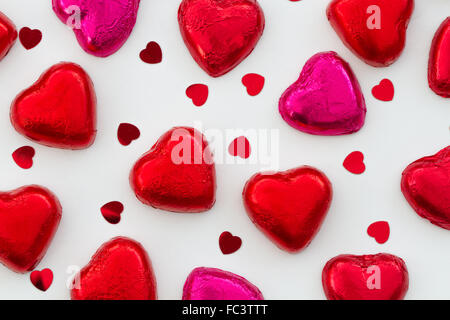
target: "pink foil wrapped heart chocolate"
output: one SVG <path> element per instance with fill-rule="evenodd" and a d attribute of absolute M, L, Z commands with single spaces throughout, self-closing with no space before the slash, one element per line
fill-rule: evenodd
<path fill-rule="evenodd" d="M 291 126 L 299 130 L 310 134 L 331 136 L 355 133 L 364 125 L 366 110 L 365 100 L 358 82 L 353 72 L 348 64 L 334 52 L 323 52 L 315 55 L 306 63 L 298 80 L 285 91 L 279 102 L 279 111 L 283 119 Z"/>
<path fill-rule="evenodd" d="M 136 22 L 140 1 L 141 0 L 52 0 L 53 10 L 62 22 L 72 28 L 80 45 L 87 53 L 100 57 L 106 57 L 114 53 L 120 49 L 126 41 L 131 33 Z"/>
<path fill-rule="evenodd" d="M 257 287 L 244 278 L 230 272 L 225 271 L 218 269 L 201 267 L 193 270 L 189 275 L 185 283 L 183 290 L 183 300 L 262 300 L 264 299 L 262 294 Z"/>

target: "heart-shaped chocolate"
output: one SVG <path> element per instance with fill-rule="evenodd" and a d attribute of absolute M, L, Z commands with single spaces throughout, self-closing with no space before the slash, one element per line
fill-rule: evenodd
<path fill-rule="evenodd" d="M 250 218 L 256 226 L 280 248 L 289 252 L 297 252 L 308 246 L 319 230 L 331 204 L 332 196 L 332 186 L 325 174 L 312 167 L 306 166 L 277 173 L 259 173 L 250 178 L 246 184 L 243 193 L 244 204 Z"/>
<path fill-rule="evenodd" d="M 178 19 L 181 33 L 185 43 L 195 61 L 211 76 L 218 77 L 225 74 L 234 68 L 240 63 L 252 52 L 263 33 L 265 22 L 264 13 L 256 0 L 183 0 L 179 8 Z"/>
<path fill-rule="evenodd" d="M 339 135 L 348 134 L 358 131 L 364 124 L 366 112 L 365 101 L 358 82 L 349 65 L 333 51 L 315 54 L 305 65 L 298 80 L 285 91 L 279 102 L 279 111 L 283 119 L 291 126 L 306 133 L 318 135 Z"/>
<path fill-rule="evenodd" d="M 390 254 L 383 253 L 374 255 L 342 255 L 335 257 L 327 262 L 322 273 L 322 281 L 325 294 L 328 300 L 400 300 L 404 298 L 409 286 L 409 278 L 407 269 L 404 261 L 400 258 Z"/>
<path fill-rule="evenodd" d="M 429 87 L 437 94 L 446 98 L 450 98 L 450 16 L 441 24 L 435 35 L 431 47 L 429 61 L 428 73 Z"/>
<path fill-rule="evenodd" d="M 414 7 L 414 0 L 333 0 L 328 7 L 327 12 L 328 20 L 346 46 L 356 55 L 368 64 L 377 67 L 385 67 L 390 65 L 398 59 L 402 52 L 405 46 L 406 32 Z"/>
<path fill-rule="evenodd" d="M 202 133 L 192 128 L 186 127 L 175 127 L 164 134 L 149 151 L 142 156 L 135 164 L 130 175 L 130 183 L 138 199 L 142 202 L 155 208 L 175 212 L 196 213 L 210 210 L 215 202 L 216 180 L 215 167 L 212 154 L 209 148 L 208 143 Z"/>
<path fill-rule="evenodd" d="M 18 34 L 15 26 L 11 20 L 7 16 L 0 12 L 0 60 L 2 60 L 7 54 L 16 41 Z"/>
<path fill-rule="evenodd" d="M 429 220 L 432 223 L 445 229 L 450 230 L 450 146 L 448 146 L 433 156 L 424 157 L 418 160 L 409 165 L 403 172 L 401 184 L 401 189 L 406 199 L 415 211 L 422 217 Z"/>
<path fill-rule="evenodd" d="M 66 62 L 55 65 L 45 72 L 34 85 L 20 93 L 12 103 L 10 117 L 14 128 L 21 134 L 41 144 L 52 147 L 68 149 L 83 149 L 89 147 L 94 142 L 96 134 L 96 97 L 92 81 L 86 72 L 78 65 Z"/>
<path fill-rule="evenodd" d="M 19 188 L 9 192 L 0 192 L 0 262 L 15 272 L 24 273 L 33 269 L 41 260 L 45 254 L 58 227 L 62 213 L 62 208 L 57 198 L 50 191 L 43 187 L 32 185 Z"/>
<path fill-rule="evenodd" d="M 151 262 L 147 253 L 140 243 L 128 238 L 122 237 L 118 237 L 112 239 L 101 246 L 92 258 L 90 262 L 75 277 L 72 285 L 71 294 L 72 300 L 155 300 L 157 297 L 156 286 L 156 282 Z"/>
<path fill-rule="evenodd" d="M 218 269 L 201 267 L 193 270 L 189 275 L 185 283 L 183 290 L 183 300 L 264 300 L 264 297 L 257 287 L 244 278 L 230 272 L 225 271 Z"/>
<path fill-rule="evenodd" d="M 113 54 L 121 48 L 128 38 L 132 31 L 136 22 L 140 1 L 141 0 L 52 0 L 53 10 L 62 22 L 72 28 L 80 45 L 87 53 L 100 57 L 106 57 Z"/>

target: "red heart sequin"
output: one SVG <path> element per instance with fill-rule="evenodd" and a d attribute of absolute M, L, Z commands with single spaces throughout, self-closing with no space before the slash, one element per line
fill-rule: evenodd
<path fill-rule="evenodd" d="M 430 88 L 437 94 L 446 98 L 450 98 L 450 16 L 440 26 L 435 35 L 431 46 L 428 70 L 428 79 Z"/>
<path fill-rule="evenodd" d="M 215 202 L 216 180 L 215 167 L 208 143 L 202 133 L 192 128 L 186 127 L 175 127 L 164 134 L 149 151 L 142 156 L 135 164 L 130 175 L 130 183 L 138 199 L 142 202 L 153 207 L 169 211 L 190 213 L 201 212 L 211 209 Z"/>
<path fill-rule="evenodd" d="M 322 282 L 326 297 L 330 300 L 400 300 L 404 298 L 409 286 L 409 278 L 406 266 L 402 259 L 393 255 L 383 253 L 375 255 L 364 255 L 360 256 L 352 255 L 340 255 L 328 261 L 323 270 L 322 275 Z"/>
<path fill-rule="evenodd" d="M 35 287 L 40 290 L 45 292 L 51 285 L 53 281 L 53 273 L 50 269 L 46 268 L 41 271 L 33 271 L 30 275 L 30 280 Z"/>
<path fill-rule="evenodd" d="M 124 207 L 122 203 L 118 201 L 112 201 L 102 206 L 100 210 L 103 216 L 108 222 L 112 224 L 116 224 L 120 222 L 121 218 L 121 215 L 124 209 Z"/>
<path fill-rule="evenodd" d="M 262 76 L 258 74 L 251 73 L 246 75 L 242 78 L 242 82 L 245 87 L 246 87 L 247 91 L 247 93 L 251 96 L 255 96 L 259 94 L 262 90 L 264 86 L 265 82 L 265 78 Z"/>
<path fill-rule="evenodd" d="M 14 151 L 12 155 L 13 159 L 18 166 L 24 169 L 28 169 L 32 167 L 33 163 L 33 158 L 35 154 L 35 151 L 33 147 L 27 146 L 23 146 L 25 147 L 21 147 Z"/>
<path fill-rule="evenodd" d="M 124 146 L 126 146 L 130 145 L 132 141 L 137 140 L 140 136 L 140 131 L 137 127 L 132 124 L 126 123 L 121 123 L 118 128 L 117 135 L 120 144 Z"/>
<path fill-rule="evenodd" d="M 95 141 L 96 131 L 96 98 L 92 81 L 84 70 L 78 65 L 71 63 L 59 63 L 45 72 L 34 85 L 20 93 L 11 104 L 11 121 L 15 129 L 23 135 L 46 146 L 69 149 L 81 149 L 89 147 Z"/>
<path fill-rule="evenodd" d="M 36 29 L 31 29 L 27 27 L 25 27 L 21 29 L 19 33 L 19 37 L 20 41 L 24 47 L 28 50 L 29 50 L 35 47 L 41 42 L 42 38 L 42 34 L 40 30 Z"/>
<path fill-rule="evenodd" d="M 356 55 L 368 64 L 377 67 L 383 67 L 388 66 L 396 61 L 401 54 L 405 46 L 406 32 L 410 18 L 414 8 L 414 0 L 333 0 L 330 4 L 327 10 L 328 20 L 346 46 Z"/>
<path fill-rule="evenodd" d="M 226 254 L 231 254 L 237 251 L 241 247 L 242 243 L 242 242 L 241 238 L 237 236 L 233 236 L 230 232 L 226 231 L 221 234 L 219 238 L 219 246 L 223 254 L 228 255 Z"/>
<path fill-rule="evenodd" d="M 412 163 L 403 171 L 401 185 L 401 189 L 405 197 L 414 210 L 422 217 L 427 219 L 432 223 L 445 229 L 450 230 L 450 145 L 434 155 L 422 158 Z"/>
<path fill-rule="evenodd" d="M 186 93 L 187 97 L 191 99 L 195 106 L 201 106 L 205 104 L 208 98 L 209 92 L 208 86 L 207 86 L 203 84 L 196 84 L 189 86 L 186 91 Z"/>
<path fill-rule="evenodd" d="M 255 175 L 246 183 L 243 193 L 244 204 L 250 218 L 256 226 L 278 246 L 282 249 L 291 252 L 297 252 L 308 246 L 319 230 L 331 204 L 332 196 L 332 187 L 327 177 L 321 172 L 314 168 L 306 166 L 278 173 L 259 173 Z"/>
<path fill-rule="evenodd" d="M 351 153 L 344 159 L 343 166 L 350 172 L 354 174 L 360 174 L 364 173 L 366 168 L 364 162 L 364 154 L 359 151 L 355 151 Z"/>
<path fill-rule="evenodd" d="M 379 244 L 383 244 L 386 243 L 389 238 L 390 234 L 390 230 L 389 223 L 385 221 L 379 221 L 373 223 L 368 227 L 367 231 L 368 235 L 374 238 Z"/>
<path fill-rule="evenodd" d="M 75 276 L 71 293 L 72 300 L 154 300 L 157 298 L 156 287 L 156 282 L 151 262 L 147 253 L 140 243 L 124 237 L 117 237 L 103 244 L 97 251 L 86 266 Z"/>
<path fill-rule="evenodd" d="M 250 144 L 248 140 L 245 136 L 240 136 L 232 141 L 229 146 L 228 150 L 231 156 L 238 156 L 244 159 L 246 159 L 250 157 L 251 152 L 251 148 Z"/>
<path fill-rule="evenodd" d="M 60 221 L 62 212 L 61 206 L 57 198 L 48 190 L 39 186 L 32 185 L 19 188 L 9 192 L 0 192 L 0 262 L 12 270 L 16 272 L 24 273 L 31 270 L 38 264 L 45 254 L 56 231 Z"/>
<path fill-rule="evenodd" d="M 392 101 L 394 97 L 394 87 L 392 83 L 389 79 L 383 79 L 380 83 L 379 85 L 373 87 L 372 92 L 373 96 L 377 99 L 383 101 Z"/>
<path fill-rule="evenodd" d="M 140 57 L 143 62 L 150 64 L 156 64 L 161 62 L 162 60 L 162 52 L 161 48 L 158 43 L 152 41 L 147 44 L 146 49 L 142 50 L 140 53 Z"/>
<path fill-rule="evenodd" d="M 179 8 L 178 19 L 182 36 L 186 45 L 195 61 L 211 76 L 218 77 L 232 70 L 252 52 L 263 33 L 265 22 L 263 11 L 256 0 L 183 0 Z"/>
<path fill-rule="evenodd" d="M 0 60 L 2 60 L 8 53 L 11 48 L 14 44 L 17 38 L 17 31 L 15 26 L 11 20 L 1 12 L 0 13 Z"/>

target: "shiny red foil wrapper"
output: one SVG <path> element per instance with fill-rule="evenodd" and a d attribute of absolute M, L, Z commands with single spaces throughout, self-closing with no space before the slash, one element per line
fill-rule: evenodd
<path fill-rule="evenodd" d="M 206 140 L 202 133 L 193 128 L 187 127 L 175 127 L 161 136 L 154 146 L 137 161 L 130 174 L 130 183 L 138 199 L 145 204 L 163 210 L 182 213 L 196 213 L 206 211 L 212 208 L 215 202 L 216 184 L 216 176 L 212 153 Z"/>
<path fill-rule="evenodd" d="M 151 262 L 147 253 L 140 243 L 128 238 L 122 237 L 117 237 L 103 244 L 94 255 L 88 265 L 83 268 L 75 277 L 72 285 L 71 296 L 72 300 L 155 300 L 157 297 L 156 282 Z"/>
<path fill-rule="evenodd" d="M 15 272 L 23 273 L 33 270 L 35 266 L 39 263 L 44 256 L 57 230 L 62 214 L 62 209 L 60 203 L 54 194 L 44 187 L 33 185 L 29 186 L 25 186 L 9 192 L 0 192 L 0 262 Z"/>
<path fill-rule="evenodd" d="M 252 52 L 263 33 L 265 24 L 264 13 L 256 0 L 183 0 L 179 8 L 178 19 L 181 33 L 185 43 L 195 61 L 211 76 L 218 77 L 225 74 L 234 68 L 240 63 Z"/>
<path fill-rule="evenodd" d="M 385 67 L 390 65 L 398 59 L 402 52 L 405 46 L 406 36 L 406 32 L 414 7 L 414 0 L 333 0 L 328 7 L 327 12 L 328 20 L 346 46 L 356 55 L 368 64 L 377 67 Z"/>
<path fill-rule="evenodd" d="M 401 189 L 406 199 L 413 209 L 422 217 L 434 224 L 445 229 L 450 230 L 450 146 L 448 146 L 433 156 L 428 156 L 420 159 L 412 163 L 403 171 L 401 183 Z"/>
<path fill-rule="evenodd" d="M 243 199 L 246 210 L 253 223 L 272 241 L 280 248 L 289 252 L 297 252 L 307 247 L 319 230 L 331 204 L 332 196 L 332 186 L 326 175 L 314 168 L 306 166 L 277 173 L 259 173 L 250 178 L 244 187 Z"/>
<path fill-rule="evenodd" d="M 322 273 L 322 281 L 325 294 L 328 300 L 402 300 L 405 296 L 409 287 L 409 275 L 404 261 L 400 258 L 391 254 L 381 253 L 374 255 L 340 255 L 328 261 L 325 266 Z"/>
<path fill-rule="evenodd" d="M 440 26 L 436 33 L 432 42 L 429 60 L 428 74 L 429 86 L 434 92 L 439 95 L 446 98 L 450 98 L 450 17 L 448 17 Z"/>
<path fill-rule="evenodd" d="M 53 66 L 44 73 L 34 85 L 20 93 L 12 103 L 10 115 L 12 124 L 19 133 L 36 142 L 47 146 L 66 149 L 84 149 L 93 144 L 96 134 L 96 97 L 92 81 L 86 72 L 79 66 L 73 63 L 64 62 Z"/>
<path fill-rule="evenodd" d="M 11 48 L 14 44 L 17 38 L 18 34 L 16 28 L 14 24 L 7 16 L 0 12 L 0 60 L 2 60 L 8 53 Z"/>

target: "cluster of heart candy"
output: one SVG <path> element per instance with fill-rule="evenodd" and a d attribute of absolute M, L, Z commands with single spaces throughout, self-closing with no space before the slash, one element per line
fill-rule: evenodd
<path fill-rule="evenodd" d="M 209 210 L 215 203 L 216 181 L 213 157 L 206 140 L 200 132 L 188 127 L 176 127 L 165 133 L 149 151 L 139 159 L 131 170 L 130 183 L 138 199 L 147 205 L 172 212 L 195 213 Z M 52 147 L 71 149 L 85 149 L 94 142 L 96 134 L 96 96 L 91 79 L 81 67 L 72 63 L 60 63 L 47 70 L 35 84 L 18 95 L 11 105 L 11 123 L 18 132 L 37 143 Z M 332 201 L 332 186 L 325 174 L 314 168 L 305 166 L 274 174 L 257 174 L 250 178 L 243 191 L 243 202 L 250 218 L 259 229 L 280 248 L 289 252 L 298 252 L 307 246 L 318 232 Z M 333 51 L 315 54 L 306 64 L 299 78 L 282 96 L 279 103 L 280 114 L 287 123 L 298 130 L 315 135 L 339 135 L 355 133 L 364 125 L 366 111 L 365 101 L 357 80 L 349 65 Z M 193 58 L 210 76 L 217 77 L 229 72 L 251 53 L 263 33 L 265 22 L 263 11 L 256 0 L 182 0 L 179 10 L 178 19 L 182 36 Z M 414 0 L 332 0 L 326 15 L 342 41 L 358 56 L 372 66 L 386 67 L 398 59 L 404 47 L 407 27 L 414 5 Z M 0 194 L 0 261 L 15 272 L 25 272 L 33 269 L 44 255 L 58 226 L 62 211 L 59 201 L 49 190 L 39 186 L 28 186 Z M 156 299 L 156 283 L 148 255 L 139 243 L 127 238 L 116 238 L 103 245 L 77 277 L 72 292 L 72 299 Z M 387 254 L 359 256 L 342 255 L 329 260 L 323 271 L 323 285 L 328 299 L 403 299 L 408 288 L 408 273 L 403 259 Z M 135 24 L 140 0 L 75 0 L 71 1 L 53 0 L 53 10 L 64 23 L 72 22 L 77 40 L 86 52 L 104 58 L 114 53 L 124 44 Z M 418 160 L 406 168 L 403 174 L 401 188 L 407 200 L 418 214 L 444 229 L 450 229 L 450 146 L 435 155 Z M 242 277 L 218 269 L 198 268 L 191 273 L 185 283 L 183 299 L 263 299 L 257 288 Z M 429 63 L 429 82 L 431 89 L 443 97 L 450 97 L 450 17 L 442 23 L 433 40 Z M 4 57 L 15 41 L 17 34 L 14 24 L 1 13 L 0 18 L 0 58 Z M 184 162 L 178 163 L 171 156 L 181 141 L 193 150 L 183 155 Z M 369 5 L 383 16 L 381 25 L 367 23 Z M 196 154 L 204 155 L 202 160 L 194 159 Z M 78 8 L 80 15 L 73 17 Z"/>

